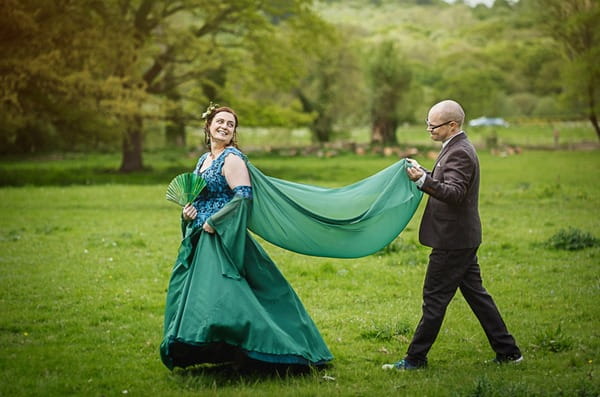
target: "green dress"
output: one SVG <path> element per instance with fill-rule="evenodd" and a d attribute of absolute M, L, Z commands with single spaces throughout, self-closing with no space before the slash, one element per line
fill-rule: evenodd
<path fill-rule="evenodd" d="M 338 189 L 327 189 L 288 182 L 263 175 L 237 149 L 229 148 L 202 174 L 208 184 L 195 203 L 199 213 L 198 221 L 184 226 L 184 235 L 169 283 L 164 322 L 164 336 L 160 349 L 162 361 L 169 369 L 204 363 L 217 363 L 234 361 L 242 355 L 265 362 L 281 364 L 317 365 L 328 363 L 333 357 L 299 298 L 268 255 L 250 234 L 248 229 L 275 244 L 293 251 L 315 256 L 354 257 L 367 255 L 382 248 L 397 236 L 415 212 L 422 195 L 406 177 L 403 161 L 354 185 Z M 251 176 L 252 188 L 244 187 L 235 192 L 229 189 L 221 171 L 225 156 L 230 154 L 240 156 L 245 160 Z M 200 226 L 205 220 L 216 230 L 215 234 L 204 233 Z M 204 160 L 204 156 L 198 162 L 196 173 Z"/>

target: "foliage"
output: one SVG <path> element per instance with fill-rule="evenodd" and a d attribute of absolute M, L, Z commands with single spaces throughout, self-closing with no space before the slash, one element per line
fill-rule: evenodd
<path fill-rule="evenodd" d="M 461 2 L 451 5 L 438 1 L 423 3 L 410 1 L 401 3 L 383 0 L 376 5 L 360 2 L 327 2 L 318 6 L 319 13 L 327 20 L 337 25 L 361 32 L 366 47 L 373 47 L 385 40 L 394 41 L 413 65 L 413 89 L 408 95 L 408 103 L 412 104 L 411 115 L 407 120 L 421 120 L 431 103 L 451 96 L 462 103 L 469 117 L 475 118 L 484 115 L 513 116 L 529 116 L 527 108 L 522 109 L 510 100 L 512 96 L 518 94 L 530 94 L 534 100 L 551 95 L 556 101 L 563 91 L 563 86 L 557 78 L 564 61 L 560 54 L 560 48 L 553 39 L 533 26 L 532 21 L 536 11 L 529 9 L 527 0 L 516 2 L 496 1 L 491 8 L 481 6 L 470 8 Z M 555 118 L 578 118 L 579 111 L 575 103 L 561 102 L 559 108 L 551 115 Z"/>
<path fill-rule="evenodd" d="M 0 81 L 0 99 L 3 105 L 0 114 L 0 152 L 38 152 L 50 149 L 71 149 L 84 146 L 98 149 L 104 145 L 111 144 L 119 134 L 119 126 L 105 112 L 102 101 L 124 94 L 106 74 L 106 68 L 115 58 L 107 38 L 111 34 L 94 28 L 99 19 L 94 15 L 86 1 L 76 4 L 50 0 L 42 7 L 35 1 L 20 1 L 8 0 L 2 2 L 0 16 L 0 49 L 4 55 L 0 61 L 1 76 Z M 128 46 L 127 40 L 122 38 L 119 45 L 125 52 Z"/>
<path fill-rule="evenodd" d="M 166 134 L 169 144 L 184 147 L 195 128 L 201 128 L 200 111 L 210 99 L 235 107 L 245 127 L 310 127 L 313 141 L 326 142 L 347 137 L 346 130 L 357 124 L 386 124 L 383 141 L 395 143 L 395 128 L 405 122 L 421 121 L 431 103 L 451 96 L 463 104 L 468 116 L 541 117 L 560 121 L 588 117 L 593 121 L 598 109 L 598 38 L 594 23 L 598 18 L 597 0 L 542 1 L 496 1 L 493 7 L 467 7 L 464 2 L 449 3 L 439 0 L 316 1 L 308 0 L 270 1 L 148 0 L 66 1 L 4 0 L 0 5 L 0 102 L 0 153 L 33 153 L 72 150 L 122 150 L 122 171 L 143 169 L 142 154 L 150 134 Z M 383 120 L 371 112 L 378 108 L 385 109 Z"/>
<path fill-rule="evenodd" d="M 342 27 L 335 30 L 329 28 L 328 35 L 320 37 L 319 41 L 310 46 L 313 56 L 308 61 L 307 72 L 299 82 L 294 91 L 302 105 L 303 111 L 308 114 L 313 114 L 314 118 L 310 126 L 314 141 L 323 143 L 331 141 L 335 134 L 337 128 L 346 127 L 357 121 L 363 122 L 367 119 L 364 108 L 364 96 L 365 90 L 363 86 L 359 59 L 355 54 L 360 48 L 352 31 Z"/>
<path fill-rule="evenodd" d="M 239 113 L 247 126 L 279 126 L 290 127 L 310 124 L 316 115 L 312 111 L 305 111 L 295 92 L 301 81 L 309 73 L 314 63 L 319 61 L 323 46 L 329 45 L 335 32 L 333 28 L 312 11 L 308 1 L 282 2 L 279 7 L 282 14 L 271 28 L 253 33 L 245 43 L 246 51 L 237 51 L 236 60 L 228 70 L 227 81 L 221 94 Z"/>
<path fill-rule="evenodd" d="M 367 71 L 370 101 L 370 108 L 372 128 L 372 135 L 371 139 L 373 143 L 390 144 L 397 143 L 395 132 L 401 120 L 399 113 L 401 108 L 409 105 L 406 96 L 410 89 L 412 78 L 412 71 L 406 58 L 397 47 L 394 42 L 388 40 L 377 45 L 369 56 L 369 62 Z"/>
<path fill-rule="evenodd" d="M 144 1 L 138 4 L 132 4 L 123 12 L 114 14 L 120 25 L 128 26 L 138 38 L 136 44 L 144 56 L 132 59 L 128 70 L 141 72 L 139 81 L 149 93 L 164 95 L 178 102 L 172 110 L 170 118 L 174 124 L 186 122 L 185 110 L 198 105 L 200 97 L 205 103 L 210 99 L 220 103 L 234 102 L 226 96 L 226 86 L 231 74 L 237 73 L 236 67 L 244 70 L 240 61 L 244 59 L 265 59 L 260 51 L 267 48 L 266 44 L 277 26 L 287 19 L 302 18 L 306 9 L 306 0 L 282 3 L 247 0 L 232 3 L 201 0 L 165 3 L 157 1 Z M 123 149 L 122 172 L 142 169 L 143 119 L 135 116 L 129 124 Z M 274 70 L 262 81 L 281 76 L 280 71 L 287 73 L 295 68 Z M 280 54 L 278 45 L 270 47 L 275 56 Z M 192 114 L 189 118 L 198 120 L 198 116 Z M 119 10 L 115 7 L 104 9 L 110 11 Z M 191 99 L 192 105 L 186 104 Z"/>
<path fill-rule="evenodd" d="M 166 120 L 175 135 L 185 130 L 185 124 L 199 119 L 198 108 L 212 99 L 226 103 L 235 103 L 239 86 L 227 91 L 228 81 L 237 82 L 256 78 L 255 74 L 247 74 L 246 60 L 269 70 L 260 81 L 271 82 L 275 86 L 286 79 L 296 81 L 298 72 L 295 61 L 301 57 L 285 46 L 271 45 L 274 31 L 286 32 L 288 26 L 314 34 L 307 26 L 319 20 L 310 11 L 307 0 L 280 2 L 246 0 L 233 3 L 201 0 L 167 2 L 157 0 L 111 1 L 99 2 L 94 0 L 66 3 L 54 0 L 40 4 L 33 0 L 20 2 L 9 0 L 2 3 L 2 38 L 0 45 L 3 52 L 10 55 L 0 62 L 3 109 L 0 113 L 0 149 L 5 152 L 63 149 L 60 143 L 75 144 L 84 139 L 72 139 L 71 135 L 85 137 L 92 142 L 122 144 L 122 171 L 143 169 L 142 157 L 145 122 L 149 120 Z M 255 100 L 278 109 L 284 108 L 272 94 Z M 186 139 L 174 137 L 171 141 L 184 143 Z M 297 110 L 295 120 L 301 119 Z M 278 68 L 272 68 L 276 59 Z"/>
<path fill-rule="evenodd" d="M 596 131 L 598 139 L 600 139 L 600 123 L 597 116 L 600 111 L 600 68 L 598 61 L 600 57 L 600 47 L 598 43 L 600 39 L 600 33 L 597 28 L 597 22 L 600 17 L 600 3 L 596 0 L 531 0 L 538 16 L 537 25 L 554 38 L 561 46 L 567 61 L 562 66 L 562 78 L 565 85 L 567 98 L 585 110 L 589 119 Z"/>
<path fill-rule="evenodd" d="M 591 234 L 573 227 L 570 227 L 565 229 L 561 229 L 555 234 L 547 240 L 546 245 L 551 248 L 571 251 L 578 250 L 598 245 L 599 241 Z"/>

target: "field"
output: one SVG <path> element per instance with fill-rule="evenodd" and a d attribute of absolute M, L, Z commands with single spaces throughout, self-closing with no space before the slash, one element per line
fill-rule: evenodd
<path fill-rule="evenodd" d="M 482 150 L 481 212 L 485 238 L 479 254 L 484 280 L 525 355 L 525 362 L 517 366 L 497 366 L 483 363 L 494 356 L 476 319 L 459 293 L 450 306 L 442 331 L 429 356 L 430 368 L 414 373 L 382 372 L 381 365 L 401 358 L 420 315 L 420 297 L 428 250 L 418 244 L 417 229 L 425 200 L 405 231 L 383 252 L 364 258 L 349 260 L 306 257 L 263 244 L 294 287 L 320 329 L 336 359 L 328 369 L 298 375 L 239 373 L 227 368 L 199 368 L 169 372 L 161 363 L 157 352 L 161 338 L 165 291 L 179 240 L 179 209 L 163 198 L 169 176 L 192 167 L 196 159 L 174 154 L 148 154 L 149 172 L 122 177 L 109 170 L 118 166 L 118 158 L 75 155 L 52 159 L 1 162 L 5 182 L 16 175 L 25 187 L 0 187 L 0 396 L 103 396 L 126 395 L 167 396 L 217 395 L 230 396 L 371 396 L 394 395 L 447 396 L 599 396 L 600 386 L 597 370 L 599 359 L 600 246 L 571 251 L 553 249 L 544 244 L 556 233 L 569 227 L 600 237 L 600 223 L 597 212 L 600 207 L 600 157 L 597 151 L 524 151 L 518 155 L 499 157 Z M 396 160 L 390 157 L 345 155 L 331 158 L 301 157 L 250 157 L 266 174 L 319 185 L 342 186 L 374 173 Z M 430 167 L 432 159 L 416 157 L 423 164 Z"/>
<path fill-rule="evenodd" d="M 589 145 L 596 147 L 598 140 L 590 123 L 585 121 L 558 122 L 554 123 L 516 120 L 511 122 L 509 128 L 494 126 L 466 127 L 471 140 L 478 146 L 486 145 L 492 138 L 499 146 L 506 145 L 539 148 L 560 148 L 567 149 Z M 251 128 L 239 130 L 242 143 L 247 143 L 251 146 L 277 146 L 283 144 L 305 145 L 310 143 L 310 135 L 307 129 L 288 130 L 284 129 L 268 129 Z M 406 146 L 412 145 L 419 147 L 428 146 L 431 142 L 425 128 L 425 121 L 420 125 L 401 125 L 397 131 L 397 141 Z M 333 136 L 338 140 L 345 140 L 360 143 L 367 143 L 370 139 L 370 129 L 366 127 L 358 127 L 350 129 L 346 129 Z M 200 141 L 200 135 L 196 134 L 196 139 Z"/>

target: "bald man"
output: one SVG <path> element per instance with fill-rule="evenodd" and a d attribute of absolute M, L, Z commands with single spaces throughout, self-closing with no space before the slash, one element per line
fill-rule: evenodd
<path fill-rule="evenodd" d="M 408 176 L 429 198 L 420 224 L 419 238 L 421 243 L 432 248 L 423 288 L 422 316 L 404 358 L 393 364 L 384 364 L 383 369 L 413 370 L 427 366 L 427 355 L 439 332 L 448 304 L 459 289 L 482 326 L 496 357 L 492 360 L 497 363 L 517 363 L 524 360 L 514 339 L 508 330 L 492 298 L 483 286 L 476 252 L 481 242 L 481 225 L 478 210 L 479 180 L 479 163 L 475 149 L 462 128 L 465 117 L 462 107 L 456 101 L 446 100 L 433 105 L 428 114 L 427 129 L 434 141 L 442 142 L 442 147 L 432 171 L 427 171 L 414 160 L 409 159 L 410 165 L 406 171 Z"/>

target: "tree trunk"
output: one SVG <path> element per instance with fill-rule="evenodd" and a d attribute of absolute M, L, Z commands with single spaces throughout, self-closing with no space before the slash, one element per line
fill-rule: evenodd
<path fill-rule="evenodd" d="M 600 126 L 597 118 L 595 114 L 593 112 L 590 116 L 590 120 L 596 132 L 598 138 L 600 141 Z"/>
<path fill-rule="evenodd" d="M 181 97 L 177 86 L 173 68 L 172 66 L 165 69 L 164 85 L 166 86 L 165 94 L 168 99 L 174 103 L 174 108 L 169 108 L 167 116 L 167 124 L 165 128 L 165 140 L 167 146 L 184 148 L 186 143 L 185 130 L 185 125 L 184 114 L 181 101 Z"/>
<path fill-rule="evenodd" d="M 397 145 L 397 141 L 395 131 L 396 131 L 397 123 L 392 120 L 386 119 L 379 119 L 374 121 L 372 128 L 371 143 L 374 144 Z"/>
<path fill-rule="evenodd" d="M 318 143 L 322 143 L 329 142 L 331 137 L 331 133 L 333 128 L 333 120 L 329 117 L 320 113 L 317 116 L 317 117 L 313 123 L 312 131 Z"/>
<path fill-rule="evenodd" d="M 592 79 L 592 83 L 588 86 L 589 104 L 590 112 L 589 119 L 593 126 L 596 132 L 598 138 L 600 141 L 600 128 L 597 117 L 595 111 L 595 87 Z"/>
<path fill-rule="evenodd" d="M 184 148 L 186 144 L 185 125 L 184 119 L 182 115 L 181 104 L 178 102 L 176 109 L 172 110 L 168 118 L 168 122 L 165 128 L 165 134 L 166 142 L 167 146 L 175 147 Z"/>
<path fill-rule="evenodd" d="M 143 169 L 142 151 L 143 143 L 143 134 L 142 130 L 143 124 L 141 116 L 136 116 L 128 125 L 126 132 L 123 138 L 122 151 L 122 162 L 119 171 L 124 173 L 144 170 Z"/>
<path fill-rule="evenodd" d="M 180 119 L 171 118 L 170 122 L 165 128 L 165 132 L 166 142 L 167 146 L 172 147 L 184 148 L 186 144 L 185 127 L 184 122 Z"/>

